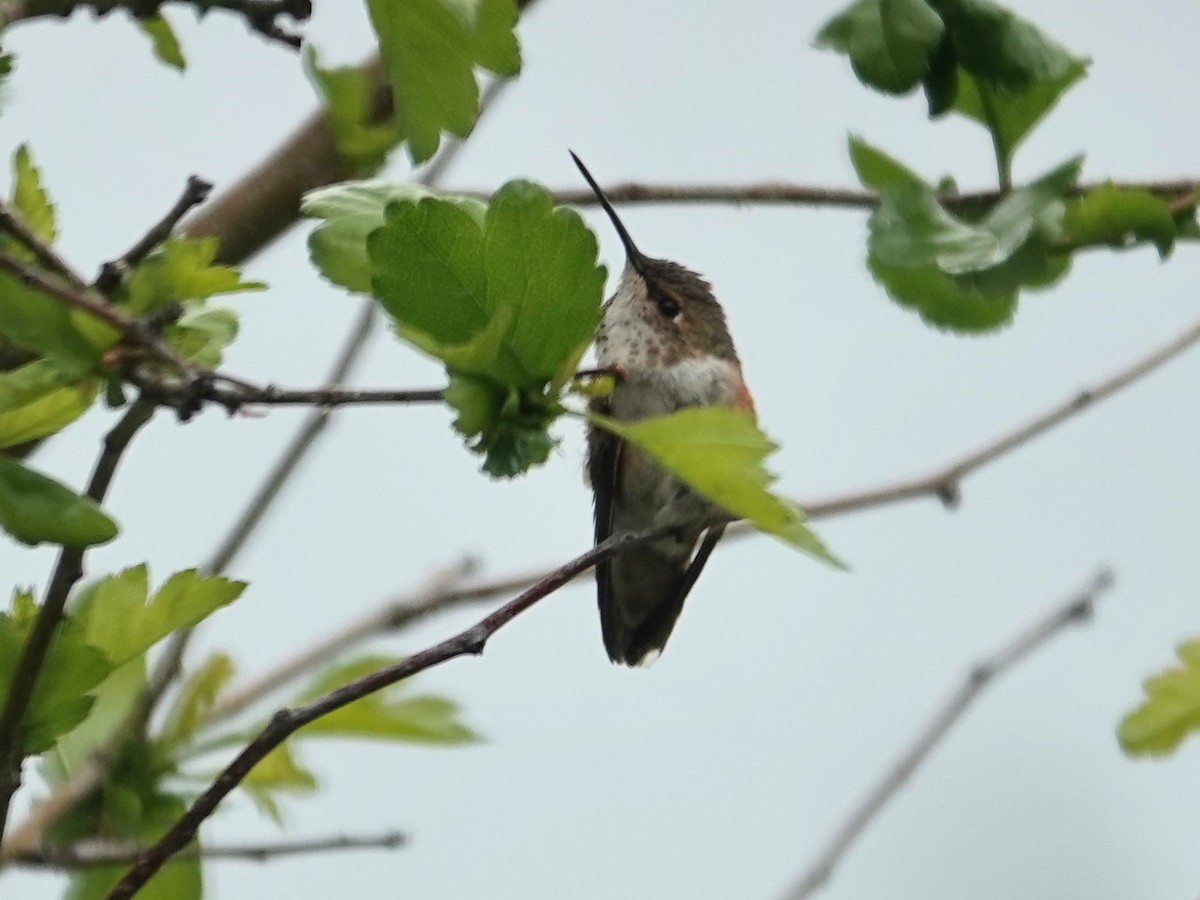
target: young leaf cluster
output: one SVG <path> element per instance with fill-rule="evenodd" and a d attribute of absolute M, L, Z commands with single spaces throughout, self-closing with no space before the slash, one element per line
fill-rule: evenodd
<path fill-rule="evenodd" d="M 1078 57 L 1030 23 L 990 0 L 859 0 L 827 22 L 817 35 L 816 44 L 847 55 L 860 81 L 878 90 L 894 94 L 907 94 L 920 85 L 925 91 L 931 118 L 953 111 L 983 124 L 994 135 L 1004 169 L 1011 165 L 1012 153 L 1034 125 L 1052 108 L 1065 91 L 1085 73 L 1090 60 Z"/>
<path fill-rule="evenodd" d="M 98 580 L 77 591 L 56 634 L 22 726 L 24 755 L 41 755 L 42 773 L 52 786 L 63 784 L 92 763 L 97 752 L 114 753 L 114 763 L 102 787 L 57 823 L 49 837 L 52 843 L 67 845 L 103 834 L 110 840 L 142 843 L 156 839 L 184 810 L 193 797 L 191 786 L 210 777 L 200 759 L 238 747 L 246 740 L 244 728 L 211 736 L 213 705 L 236 671 L 227 655 L 216 652 L 186 676 L 156 730 L 139 723 L 138 706 L 147 688 L 147 652 L 171 632 L 194 626 L 239 597 L 246 584 L 189 570 L 177 573 L 152 592 L 144 564 Z M 310 737 L 368 737 L 406 742 L 460 744 L 477 740 L 475 732 L 460 721 L 456 705 L 438 696 L 410 695 L 401 684 L 340 709 L 337 714 L 315 722 L 257 766 L 241 787 L 263 812 L 278 821 L 282 796 L 314 791 L 317 778 L 296 759 L 294 743 Z M 25 639 L 38 611 L 31 593 L 16 592 L 8 613 L 0 613 L 0 696 L 6 696 Z M 337 664 L 320 674 L 291 701 L 299 704 L 396 660 L 370 656 Z M 183 876 L 171 866 L 157 877 L 151 888 L 177 900 L 200 897 L 200 866 L 189 862 Z M 119 876 L 122 866 L 105 866 L 72 875 L 71 897 L 101 898 Z"/>
<path fill-rule="evenodd" d="M 8 273 L 0 271 L 0 352 L 9 363 L 0 374 L 0 451 L 46 437 L 73 422 L 91 407 L 106 379 L 118 385 L 123 373 L 110 355 L 122 338 L 111 326 Z M 223 350 L 237 335 L 237 319 L 233 311 L 209 305 L 206 301 L 215 295 L 263 288 L 261 284 L 243 281 L 235 269 L 214 264 L 218 240 L 170 238 L 133 267 L 104 302 L 131 316 L 145 319 L 172 305 L 179 307 L 163 331 L 164 341 L 183 359 L 208 368 L 219 364 Z M 107 541 L 115 535 L 115 525 L 88 500 L 17 462 L 6 459 L 0 467 L 0 527 L 25 543 L 47 542 L 78 546 Z M 51 248 L 57 236 L 55 211 L 28 148 L 22 146 L 14 153 L 10 212 L 37 241 Z M 0 251 L 30 267 L 42 268 L 36 252 L 14 234 L 0 232 Z M 58 280 L 63 273 L 47 272 Z"/>
<path fill-rule="evenodd" d="M 356 290 L 368 286 L 391 318 L 400 337 L 445 364 L 449 383 L 444 397 L 456 412 L 455 427 L 484 458 L 484 470 L 497 477 L 510 477 L 546 460 L 554 444 L 547 428 L 563 412 L 558 399 L 591 341 L 598 322 L 605 271 L 597 264 L 597 241 L 575 212 L 554 206 L 547 191 L 526 181 L 505 184 L 487 205 L 461 198 L 440 197 L 418 188 L 351 184 L 315 193 L 306 200 L 305 212 L 323 219 L 309 242 L 314 261 L 329 279 Z"/>
<path fill-rule="evenodd" d="M 1090 247 L 1126 248 L 1149 242 L 1165 258 L 1177 239 L 1194 236 L 1196 229 L 1195 197 L 1179 208 L 1147 191 L 1103 185 L 1080 196 L 1076 187 L 1083 157 L 1075 157 L 1017 190 L 1011 184 L 1012 157 L 1023 139 L 1071 86 L 1086 74 L 1088 60 L 1076 56 L 1028 22 L 988 0 L 858 0 L 823 26 L 816 44 L 846 54 L 861 81 L 881 91 L 903 95 L 923 85 L 932 118 L 954 112 L 982 125 L 990 133 L 1002 192 L 996 202 L 967 207 L 956 201 L 945 180 L 936 187 L 882 151 L 853 136 L 849 153 L 862 185 L 879 192 L 880 201 L 869 222 L 868 268 L 893 299 L 936 327 L 967 333 L 992 331 L 1012 321 L 1021 292 L 1050 286 L 1066 274 L 1076 251 Z"/>

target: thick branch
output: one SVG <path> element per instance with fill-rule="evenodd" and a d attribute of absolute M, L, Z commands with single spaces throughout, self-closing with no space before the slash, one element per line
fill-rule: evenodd
<path fill-rule="evenodd" d="M 238 181 L 212 199 L 184 222 L 183 229 L 187 236 L 196 238 L 214 236 L 221 240 L 216 262 L 237 265 L 252 257 L 283 234 L 299 220 L 302 196 L 307 192 L 352 177 L 353 172 L 338 152 L 324 109 L 317 107 L 288 138 Z M 373 102 L 371 123 L 383 122 L 391 115 L 391 96 L 378 56 L 373 56 L 360 65 L 359 70 L 370 79 Z"/>
<path fill-rule="evenodd" d="M 510 621 L 602 560 L 628 548 L 649 542 L 667 533 L 669 529 L 659 528 L 641 532 L 616 535 L 551 572 L 524 592 L 474 625 L 448 639 L 324 695 L 304 706 L 278 710 L 266 727 L 221 773 L 161 839 L 141 855 L 107 896 L 108 900 L 128 900 L 172 856 L 192 840 L 203 821 L 209 817 L 219 804 L 269 752 L 305 725 L 346 705 L 427 669 L 459 656 L 482 653 L 489 638 Z"/>
<path fill-rule="evenodd" d="M 378 835 L 346 835 L 323 838 L 255 844 L 213 845 L 186 848 L 176 855 L 175 859 L 227 860 L 263 863 L 282 857 L 364 849 L 394 850 L 405 846 L 408 839 L 404 833 L 396 831 Z M 138 846 L 99 844 L 87 842 L 67 847 L 52 847 L 23 853 L 10 860 L 13 864 L 32 868 L 73 870 L 101 866 L 132 863 L 147 848 Z"/>
<path fill-rule="evenodd" d="M 1027 628 L 995 654 L 973 667 L 960 686 L 937 712 L 928 724 L 836 831 L 826 847 L 786 896 L 784 900 L 804 900 L 827 882 L 834 868 L 864 830 L 939 744 L 984 689 L 1071 625 L 1090 619 L 1097 598 L 1112 585 L 1113 578 L 1109 570 L 1101 570 L 1082 591 Z"/>
<path fill-rule="evenodd" d="M 81 578 L 85 548 L 63 547 L 60 552 L 41 606 L 15 667 L 0 719 L 0 833 L 4 832 L 11 798 L 19 786 L 23 756 L 23 737 L 21 725 L 31 699 L 53 636 L 61 620 L 67 598 L 74 584 Z M 153 416 L 154 406 L 139 399 L 132 404 L 118 423 L 105 437 L 102 451 L 87 487 L 86 495 L 98 503 L 103 501 L 122 455 L 135 434 Z"/>

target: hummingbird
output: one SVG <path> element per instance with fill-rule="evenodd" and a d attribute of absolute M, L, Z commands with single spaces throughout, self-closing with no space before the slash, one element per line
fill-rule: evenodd
<path fill-rule="evenodd" d="M 578 156 L 570 154 L 612 223 L 624 247 L 627 258 L 614 295 L 606 301 L 594 344 L 599 367 L 615 376 L 611 395 L 591 401 L 592 410 L 619 421 L 634 421 L 697 406 L 731 406 L 755 413 L 723 311 L 707 280 L 678 263 L 645 255 L 639 250 L 604 193 Z M 660 467 L 641 451 L 595 425 L 588 425 L 586 474 L 594 495 L 594 531 L 597 545 L 615 534 L 665 526 L 672 530 L 665 536 L 598 562 L 596 576 L 603 641 L 612 662 L 627 665 L 647 666 L 659 656 L 674 627 L 684 602 L 732 517 Z"/>

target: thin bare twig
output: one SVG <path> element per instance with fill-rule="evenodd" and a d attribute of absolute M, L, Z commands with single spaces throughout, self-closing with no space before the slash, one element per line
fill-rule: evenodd
<path fill-rule="evenodd" d="M 867 794 L 835 832 L 825 848 L 786 895 L 784 900 L 805 900 L 829 880 L 834 868 L 864 830 L 932 752 L 986 687 L 1071 625 L 1091 618 L 1097 598 L 1113 584 L 1111 571 L 1102 568 L 1083 590 L 1026 629 L 995 654 L 976 665 L 912 743 Z"/>
<path fill-rule="evenodd" d="M 3 834 L 12 797 L 20 784 L 23 755 L 23 738 L 21 726 L 54 634 L 61 620 L 68 594 L 83 573 L 84 547 L 62 547 L 39 610 L 16 664 L 0 717 L 0 834 Z M 104 439 L 102 451 L 88 484 L 85 495 L 98 503 L 103 501 L 120 460 L 133 437 L 152 417 L 155 407 L 139 399 L 135 401 Z"/>
<path fill-rule="evenodd" d="M 282 389 L 268 384 L 265 388 L 222 390 L 214 390 L 214 399 L 224 404 L 249 405 L 303 405 L 323 407 L 336 407 L 350 405 L 403 404 L 438 403 L 443 400 L 443 388 L 377 389 L 340 389 L 324 387 L 313 389 Z"/>
<path fill-rule="evenodd" d="M 862 210 L 872 210 L 879 202 L 875 192 L 854 188 L 839 188 L 770 181 L 735 184 L 669 184 L 638 182 L 623 182 L 604 188 L 605 195 L 614 203 L 627 205 L 676 204 L 795 205 Z M 1200 178 L 1141 182 L 1119 182 L 1114 185 L 1121 189 L 1144 190 L 1169 200 L 1192 197 L 1188 205 L 1194 206 L 1194 193 Z M 966 210 L 990 206 L 1003 199 L 1004 193 L 996 189 L 939 195 L 939 201 L 949 210 Z M 551 190 L 555 203 L 584 206 L 597 205 L 597 196 L 588 189 L 572 187 Z M 1079 184 L 1068 192 L 1073 196 L 1081 195 L 1110 182 Z M 485 200 L 493 193 L 474 188 L 453 193 Z"/>
<path fill-rule="evenodd" d="M 141 854 L 107 896 L 107 900 L 128 900 L 173 855 L 189 843 L 202 823 L 220 803 L 270 751 L 303 726 L 348 704 L 420 672 L 459 656 L 481 654 L 491 636 L 510 621 L 602 560 L 631 547 L 649 542 L 667 533 L 671 529 L 661 527 L 641 532 L 615 535 L 548 574 L 521 594 L 477 623 L 450 638 L 326 694 L 303 706 L 277 711 L 263 731 L 245 747 L 158 842 Z"/>
<path fill-rule="evenodd" d="M 1142 379 L 1200 342 L 1200 322 L 1197 322 L 1158 348 L 1104 380 L 1081 390 L 1065 402 L 1051 408 L 1023 425 L 1006 432 L 996 439 L 955 461 L 928 474 L 871 489 L 802 504 L 810 518 L 824 517 L 926 496 L 936 496 L 951 508 L 960 501 L 960 482 L 968 475 L 1011 452 L 1069 419 Z"/>
<path fill-rule="evenodd" d="M 0 199 L 0 231 L 7 231 L 31 252 L 42 266 L 64 278 L 73 289 L 80 290 L 86 289 L 86 284 L 52 246 L 33 231 L 17 213 Z"/>
<path fill-rule="evenodd" d="M 394 831 L 378 835 L 345 835 L 332 837 L 253 844 L 215 845 L 185 848 L 175 856 L 174 860 L 226 860 L 264 863 L 281 857 L 353 850 L 392 850 L 404 847 L 408 840 L 403 832 Z M 52 847 L 22 853 L 11 860 L 14 865 L 45 869 L 77 869 L 131 863 L 147 848 L 139 846 L 113 845 L 104 843 L 85 842 L 70 847 Z"/>
<path fill-rule="evenodd" d="M 443 400 L 443 388 L 375 389 L 354 389 L 326 386 L 304 389 L 284 389 L 273 385 L 259 386 L 240 379 L 228 384 L 219 383 L 231 377 L 219 372 L 202 373 L 198 381 L 187 383 L 176 381 L 166 383 L 135 375 L 134 382 L 150 399 L 173 408 L 194 412 L 196 404 L 206 401 L 216 403 L 232 414 L 246 406 L 304 405 L 326 409 L 351 405 L 411 404 L 438 403 Z"/>
<path fill-rule="evenodd" d="M 111 294 L 126 273 L 140 262 L 158 246 L 167 240 L 184 215 L 204 201 L 211 192 L 214 185 L 192 174 L 187 180 L 183 193 L 164 217 L 153 225 L 127 252 L 117 259 L 103 264 L 94 285 L 97 290 L 106 295 Z"/>
<path fill-rule="evenodd" d="M 83 290 L 78 289 L 65 282 L 44 273 L 7 253 L 0 251 L 0 269 L 9 272 L 25 285 L 36 289 L 112 327 L 130 344 L 144 350 L 182 375 L 191 377 L 192 367 L 178 356 L 168 345 L 136 319 Z"/>

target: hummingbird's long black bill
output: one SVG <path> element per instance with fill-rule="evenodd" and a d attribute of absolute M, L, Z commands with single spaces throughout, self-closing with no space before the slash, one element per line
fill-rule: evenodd
<path fill-rule="evenodd" d="M 636 246 L 627 230 L 607 197 L 582 161 L 574 152 L 569 150 L 571 156 L 583 176 L 597 197 L 602 207 L 612 222 L 625 248 L 629 262 L 635 270 L 642 272 L 645 257 Z"/>

